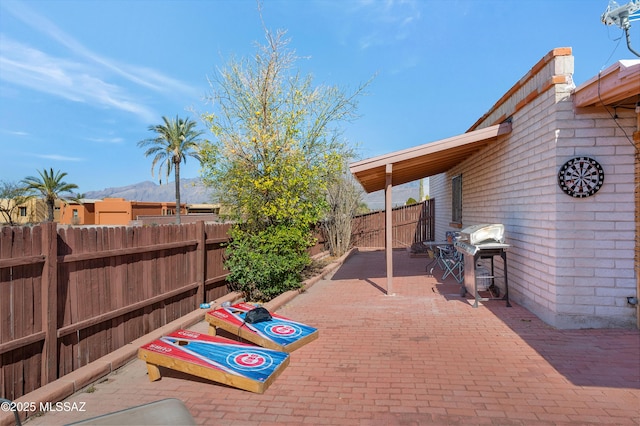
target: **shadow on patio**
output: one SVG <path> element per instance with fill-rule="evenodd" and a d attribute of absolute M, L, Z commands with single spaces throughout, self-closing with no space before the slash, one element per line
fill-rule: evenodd
<path fill-rule="evenodd" d="M 575 385 L 611 387 L 640 389 L 640 330 L 603 329 L 559 330 L 546 324 L 532 313 L 512 301 L 513 308 L 507 308 L 505 302 L 499 300 L 483 301 L 478 309 L 500 321 L 540 355 L 557 371 Z M 431 260 L 425 257 L 412 258 L 406 250 L 394 250 L 394 290 L 396 296 L 403 297 L 422 294 L 423 287 L 427 287 L 450 302 L 460 302 L 466 305 L 472 305 L 473 300 L 468 293 L 465 298 L 459 295 L 460 286 L 450 277 L 442 281 L 443 270 L 436 266 L 432 276 L 426 273 L 426 266 Z M 373 283 L 384 293 L 386 284 L 385 255 L 383 251 L 361 252 L 346 265 L 335 273 L 333 280 L 362 280 Z M 473 324 L 473 329 L 481 328 L 483 323 Z M 470 310 L 469 315 L 477 314 Z"/>

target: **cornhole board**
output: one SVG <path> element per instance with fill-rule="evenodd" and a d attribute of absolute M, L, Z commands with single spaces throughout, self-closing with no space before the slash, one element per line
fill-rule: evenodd
<path fill-rule="evenodd" d="M 179 330 L 138 348 L 138 357 L 146 362 L 150 381 L 155 381 L 161 378 L 159 367 L 164 367 L 196 376 L 241 389 L 257 393 L 263 393 L 283 371 L 289 363 L 289 354 L 284 352 L 238 342 L 222 337 L 209 335 L 187 330 Z"/>
<path fill-rule="evenodd" d="M 257 306 L 247 303 L 240 303 L 231 306 L 219 308 L 206 313 L 205 318 L 209 324 L 209 335 L 216 335 L 218 328 L 238 336 L 248 341 L 263 347 L 282 351 L 290 353 L 297 349 L 318 338 L 318 329 L 292 320 L 271 312 L 272 320 L 251 324 L 245 322 L 246 313 Z"/>

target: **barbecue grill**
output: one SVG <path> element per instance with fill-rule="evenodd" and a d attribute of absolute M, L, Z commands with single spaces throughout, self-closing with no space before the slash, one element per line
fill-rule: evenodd
<path fill-rule="evenodd" d="M 495 299 L 505 300 L 507 307 L 511 307 L 508 296 L 507 262 L 506 251 L 510 246 L 504 243 L 504 224 L 479 224 L 467 227 L 460 231 L 460 237 L 454 244 L 456 250 L 462 253 L 464 258 L 464 279 L 460 294 L 464 296 L 467 292 L 475 298 L 474 307 L 478 307 L 479 301 Z M 494 256 L 499 256 L 503 259 L 504 282 L 504 296 L 500 298 L 500 289 L 496 284 L 494 261 Z M 491 259 L 491 272 L 479 263 L 479 259 Z M 479 292 L 488 292 L 490 296 L 482 296 Z"/>

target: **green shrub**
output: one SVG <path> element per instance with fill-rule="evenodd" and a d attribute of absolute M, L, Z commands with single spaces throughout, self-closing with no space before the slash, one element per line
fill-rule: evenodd
<path fill-rule="evenodd" d="M 291 228 L 281 225 L 274 225 L 259 231 L 248 232 L 239 227 L 234 228 L 231 233 L 232 239 L 227 248 L 227 253 L 226 267 L 231 271 L 227 279 L 232 290 L 242 292 L 248 301 L 268 301 L 287 291 L 301 288 L 303 270 L 312 262 L 306 249 L 312 245 L 311 235 L 308 229 Z"/>

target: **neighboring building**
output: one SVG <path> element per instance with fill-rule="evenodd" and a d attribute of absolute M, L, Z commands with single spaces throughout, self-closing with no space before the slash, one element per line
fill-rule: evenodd
<path fill-rule="evenodd" d="M 54 221 L 66 225 L 135 225 L 175 223 L 176 202 L 147 202 L 129 201 L 122 198 L 106 198 L 102 200 L 85 199 L 80 202 L 56 200 L 54 210 Z M 46 221 L 47 207 L 44 199 L 32 198 L 26 202 L 12 210 L 12 219 L 15 224 L 19 225 L 40 223 Z M 217 221 L 220 210 L 220 206 L 216 204 L 183 204 L 181 212 L 181 222 L 186 223 L 196 221 Z M 10 206 L 13 201 L 6 199 L 0 199 L 0 206 Z M 4 216 L 0 213 L 0 224 L 8 222 Z"/>
<path fill-rule="evenodd" d="M 80 225 L 87 224 L 95 224 L 95 203 L 101 200 L 91 200 L 85 199 L 80 202 L 73 202 L 65 203 L 61 210 L 62 214 L 58 222 L 62 224 Z"/>
<path fill-rule="evenodd" d="M 640 60 L 620 61 L 576 89 L 573 83 L 574 59 L 570 48 L 557 48 L 544 57 L 463 135 L 351 164 L 351 170 L 368 192 L 428 176 L 430 198 L 435 199 L 437 240 L 444 240 L 446 232 L 481 223 L 504 223 L 506 231 L 510 299 L 529 309 L 546 322 L 558 328 L 588 328 L 631 327 L 640 323 L 638 307 L 632 300 L 639 296 L 637 271 L 638 187 L 638 144 L 640 140 Z M 584 190 L 575 182 L 565 182 L 566 191 L 560 186 L 559 172 L 567 162 L 579 157 L 589 157 L 602 166 L 604 181 L 600 185 L 598 169 L 594 169 L 595 185 L 587 184 Z"/>
<path fill-rule="evenodd" d="M 46 221 L 48 210 L 46 203 L 43 199 L 33 197 L 29 199 L 14 209 L 12 209 L 12 221 L 18 225 L 22 225 L 40 223 Z M 58 221 L 60 214 L 60 209 L 62 204 L 60 200 L 56 200 L 54 207 L 54 221 Z M 11 207 L 14 201 L 9 199 L 0 199 L 0 205 L 4 206 Z M 4 223 L 8 224 L 9 222 L 4 214 L 0 214 L 0 224 Z"/>
<path fill-rule="evenodd" d="M 220 212 L 220 205 L 216 204 L 187 204 L 186 207 L 187 214 L 214 214 L 218 215 Z"/>
<path fill-rule="evenodd" d="M 147 202 L 129 201 L 122 198 L 105 198 L 102 200 L 84 200 L 80 203 L 70 203 L 65 205 L 60 221 L 61 224 L 80 225 L 128 225 L 131 221 L 135 220 L 140 216 L 171 216 L 175 215 L 176 207 L 176 202 Z M 183 206 L 180 213 L 185 214 L 185 207 Z"/>
<path fill-rule="evenodd" d="M 83 200 L 79 203 L 72 202 L 64 205 L 60 221 L 61 224 L 76 225 L 131 225 L 175 223 L 176 202 L 149 202 L 129 201 L 122 198 L 106 198 L 102 200 Z M 215 220 L 220 206 L 207 204 L 186 205 L 182 204 L 181 211 L 182 222 L 186 223 L 195 220 Z"/>

